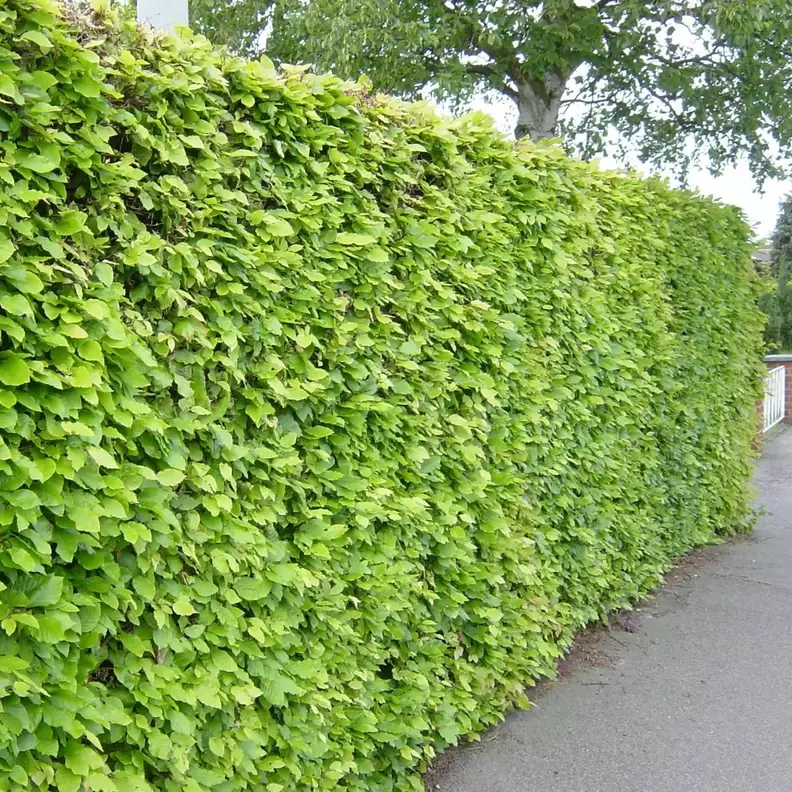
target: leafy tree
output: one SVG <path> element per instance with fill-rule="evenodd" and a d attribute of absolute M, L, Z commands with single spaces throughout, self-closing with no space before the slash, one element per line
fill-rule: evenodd
<path fill-rule="evenodd" d="M 770 274 L 769 270 L 763 267 L 758 271 L 763 290 L 759 298 L 758 307 L 765 315 L 765 323 L 763 337 L 767 351 L 771 353 L 777 352 L 782 348 L 781 337 L 781 316 L 778 301 L 778 288 L 777 280 Z"/>
<path fill-rule="evenodd" d="M 643 161 L 658 166 L 673 163 L 683 171 L 692 160 L 706 156 L 713 171 L 745 152 L 759 181 L 779 173 L 778 162 L 792 147 L 792 117 L 787 109 L 792 77 L 792 20 L 786 0 L 362 0 L 193 0 L 193 24 L 213 40 L 253 55 L 262 49 L 262 31 L 269 31 L 267 50 L 277 61 L 310 63 L 352 79 L 365 72 L 377 88 L 413 99 L 428 92 L 461 108 L 477 92 L 497 92 L 515 102 L 518 112 L 517 136 L 529 135 L 534 139 L 563 135 L 581 155 L 636 152 Z"/>
<path fill-rule="evenodd" d="M 776 282 L 775 292 L 763 296 L 760 306 L 768 317 L 765 333 L 765 339 L 772 348 L 792 349 L 792 195 L 789 195 L 782 203 L 773 238 L 770 271 Z"/>

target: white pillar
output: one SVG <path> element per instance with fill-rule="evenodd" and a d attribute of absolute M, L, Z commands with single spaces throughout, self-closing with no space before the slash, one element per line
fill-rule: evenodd
<path fill-rule="evenodd" d="M 157 29 L 172 31 L 175 26 L 187 26 L 189 22 L 188 15 L 188 0 L 137 0 L 137 19 L 139 23 L 146 23 Z"/>

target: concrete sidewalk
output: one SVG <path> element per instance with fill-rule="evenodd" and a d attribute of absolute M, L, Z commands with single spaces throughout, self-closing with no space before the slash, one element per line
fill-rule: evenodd
<path fill-rule="evenodd" d="M 787 428 L 769 442 L 757 469 L 758 502 L 768 510 L 753 536 L 729 545 L 707 550 L 672 574 L 653 602 L 645 607 L 637 633 L 614 631 L 599 638 L 588 654 L 603 665 L 582 667 L 550 687 L 531 711 L 514 713 L 502 725 L 453 755 L 444 770 L 431 778 L 430 792 L 733 792 L 792 792 L 792 428 Z"/>

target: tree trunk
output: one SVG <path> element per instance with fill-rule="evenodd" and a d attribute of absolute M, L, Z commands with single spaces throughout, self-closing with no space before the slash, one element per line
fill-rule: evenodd
<path fill-rule="evenodd" d="M 518 108 L 518 121 L 515 131 L 517 139 L 528 136 L 534 141 L 555 137 L 558 118 L 566 81 L 559 73 L 550 73 L 542 80 L 532 80 L 518 84 L 518 95 L 516 100 Z"/>

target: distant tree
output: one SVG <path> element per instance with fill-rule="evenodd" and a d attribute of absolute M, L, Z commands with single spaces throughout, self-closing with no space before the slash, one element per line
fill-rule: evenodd
<path fill-rule="evenodd" d="M 250 55 L 263 49 L 262 31 L 268 31 L 266 50 L 277 62 L 308 63 L 353 79 L 365 72 L 377 88 L 410 98 L 429 93 L 460 108 L 477 92 L 497 92 L 513 101 L 518 111 L 517 136 L 530 135 L 534 140 L 561 135 L 582 155 L 634 152 L 646 163 L 684 168 L 693 160 L 705 157 L 714 171 L 743 154 L 748 156 L 754 176 L 760 180 L 777 174 L 780 157 L 792 151 L 792 115 L 788 112 L 792 83 L 792 16 L 788 0 L 192 0 L 193 25 L 213 40 Z"/>
<path fill-rule="evenodd" d="M 778 303 L 778 285 L 776 279 L 771 276 L 769 272 L 762 270 L 759 274 L 765 288 L 759 299 L 759 307 L 766 317 L 766 321 L 764 329 L 764 339 L 768 353 L 775 353 L 781 350 L 782 346 L 781 339 L 781 316 Z"/>
<path fill-rule="evenodd" d="M 768 316 L 768 322 L 766 328 L 766 340 L 773 346 L 786 350 L 792 350 L 792 194 L 782 202 L 772 241 L 770 272 L 776 283 L 775 292 L 765 296 L 760 305 Z"/>

